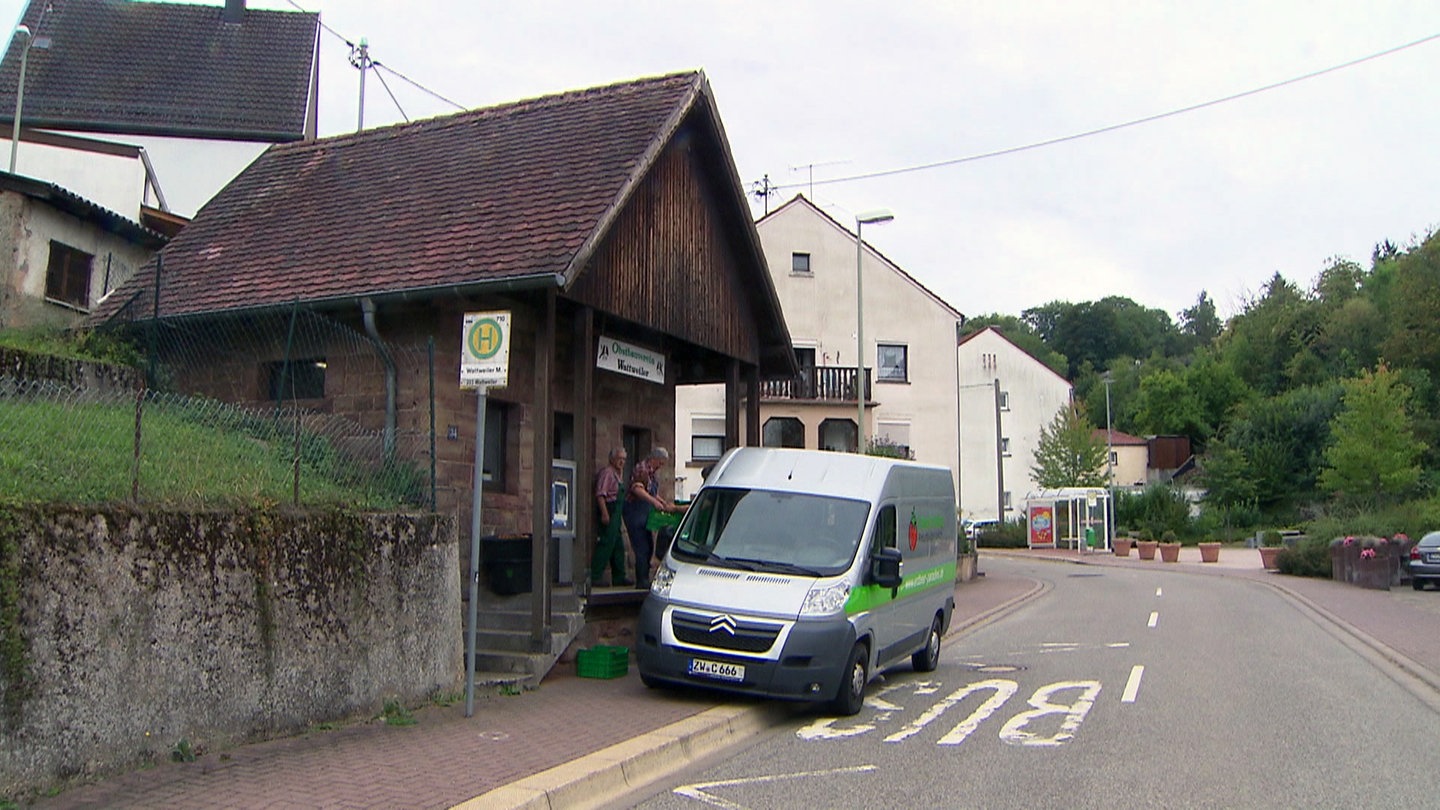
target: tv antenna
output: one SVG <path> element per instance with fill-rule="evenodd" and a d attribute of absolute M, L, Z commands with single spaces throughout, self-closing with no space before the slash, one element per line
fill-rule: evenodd
<path fill-rule="evenodd" d="M 847 164 L 852 161 L 848 159 L 836 160 L 796 165 L 790 167 L 790 171 L 794 172 L 802 170 L 806 170 L 808 178 L 807 181 L 808 188 L 807 195 L 812 202 L 814 201 L 813 185 L 813 169 L 817 166 L 827 166 Z"/>

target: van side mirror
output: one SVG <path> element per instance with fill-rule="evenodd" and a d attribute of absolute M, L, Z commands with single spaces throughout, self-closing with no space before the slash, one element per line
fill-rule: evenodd
<path fill-rule="evenodd" d="M 898 549 L 889 547 L 879 548 L 871 558 L 871 575 L 874 582 L 882 588 L 897 588 L 901 583 L 901 554 Z"/>

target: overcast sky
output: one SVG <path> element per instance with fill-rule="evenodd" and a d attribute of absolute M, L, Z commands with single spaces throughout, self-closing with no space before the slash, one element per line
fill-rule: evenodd
<path fill-rule="evenodd" d="M 1054 300 L 1083 301 L 1120 294 L 1175 315 L 1206 289 L 1226 317 L 1276 272 L 1307 288 L 1332 256 L 1349 257 L 1367 266 L 1373 244 L 1388 239 L 1403 245 L 1440 225 L 1440 39 L 1301 82 L 1133 127 L 1018 153 L 874 179 L 824 181 L 976 156 L 1115 125 L 1232 96 L 1440 34 L 1440 2 L 1264 2 L 1096 2 L 767 0 L 612 2 L 517 2 L 417 0 L 249 0 L 249 8 L 318 10 L 328 31 L 321 33 L 321 135 L 353 131 L 357 122 L 359 73 L 348 63 L 348 40 L 368 39 L 372 59 L 466 108 L 700 67 L 710 79 L 744 186 L 765 177 L 780 188 L 771 208 L 801 191 L 843 223 L 872 208 L 891 208 L 895 221 L 865 230 L 867 241 L 965 314 L 1013 313 Z M 457 108 L 382 70 L 366 79 L 366 128 L 454 112 Z M 0 0 L 3 18 L 18 20 L 22 0 Z"/>

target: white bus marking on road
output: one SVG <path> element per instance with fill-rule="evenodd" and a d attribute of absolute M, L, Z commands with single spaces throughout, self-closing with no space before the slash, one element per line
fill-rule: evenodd
<path fill-rule="evenodd" d="M 1123 691 L 1121 699 L 1121 703 L 1134 703 L 1136 699 L 1144 671 L 1144 665 L 1135 665 L 1132 669 L 1129 677 Z"/>
<path fill-rule="evenodd" d="M 1044 747 L 1058 747 L 1073 739 L 1075 732 L 1092 707 L 1101 689 L 1099 681 L 1074 681 L 1051 684 L 1038 690 L 1027 702 L 1035 709 L 1018 714 L 1005 724 L 999 735 L 1002 741 L 1014 745 Z M 1022 730 L 1033 720 L 1053 714 L 1064 714 L 1065 718 L 1058 732 L 1050 737 L 1038 737 L 1034 733 Z M 1070 689 L 1083 690 L 1072 705 L 1052 704 L 1049 699 L 1057 692 Z"/>

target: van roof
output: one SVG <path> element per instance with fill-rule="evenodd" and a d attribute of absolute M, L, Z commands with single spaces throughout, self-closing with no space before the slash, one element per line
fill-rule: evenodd
<path fill-rule="evenodd" d="M 880 496 L 892 471 L 898 468 L 925 473 L 939 473 L 943 478 L 943 489 L 953 496 L 949 469 L 898 459 L 841 452 L 776 448 L 744 447 L 731 450 L 719 463 L 707 481 L 707 485 L 819 494 L 863 500 L 874 500 Z M 933 481 L 939 486 L 939 477 L 927 475 Z"/>

